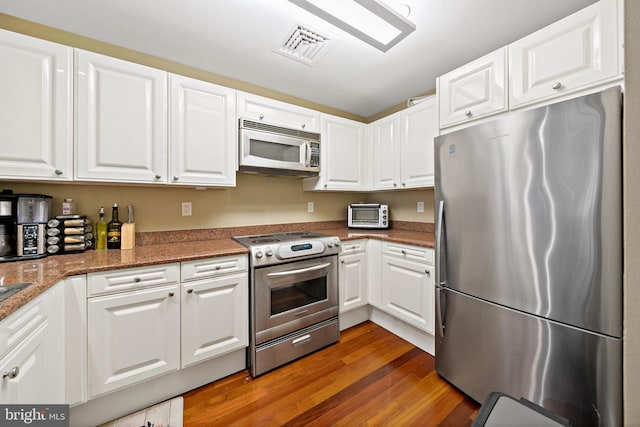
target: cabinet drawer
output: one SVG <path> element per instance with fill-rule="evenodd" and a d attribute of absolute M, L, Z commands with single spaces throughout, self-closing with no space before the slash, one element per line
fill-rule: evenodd
<path fill-rule="evenodd" d="M 183 262 L 181 267 L 182 279 L 184 281 L 213 277 L 225 274 L 247 271 L 247 264 L 248 266 L 247 256 L 243 255 L 241 256 L 234 256 L 213 258 Z"/>
<path fill-rule="evenodd" d="M 0 356 L 5 354 L 23 340 L 41 324 L 45 322 L 48 317 L 46 308 L 47 308 L 46 300 L 42 296 L 32 301 L 9 316 L 0 323 Z"/>
<path fill-rule="evenodd" d="M 434 250 L 429 248 L 425 248 L 414 246 L 405 245 L 393 243 L 383 242 L 382 247 L 382 253 L 385 254 L 404 258 L 404 259 L 427 263 L 428 264 L 434 264 Z"/>
<path fill-rule="evenodd" d="M 361 252 L 366 250 L 367 239 L 362 240 L 344 241 L 342 243 L 342 249 L 341 254 L 347 254 Z"/>
<path fill-rule="evenodd" d="M 180 269 L 178 263 L 172 263 L 145 267 L 122 269 L 97 273 L 91 273 L 87 275 L 88 291 L 88 297 L 145 288 L 162 285 L 178 283 L 180 279 Z"/>
<path fill-rule="evenodd" d="M 238 114 L 239 117 L 246 118 L 267 123 L 313 132 L 320 132 L 320 113 L 314 110 L 263 97 L 243 92 L 238 92 L 237 104 Z"/>

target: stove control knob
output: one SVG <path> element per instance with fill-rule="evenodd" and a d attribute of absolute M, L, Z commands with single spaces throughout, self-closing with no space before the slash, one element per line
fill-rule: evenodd
<path fill-rule="evenodd" d="M 327 244 L 328 247 L 331 248 L 333 247 L 333 242 L 329 241 Z"/>
<path fill-rule="evenodd" d="M 263 253 L 261 249 L 257 249 L 255 252 L 255 257 L 257 258 L 261 258 L 263 257 Z"/>
<path fill-rule="evenodd" d="M 265 252 L 266 256 L 269 257 L 273 256 L 273 252 L 271 248 L 267 248 Z"/>
<path fill-rule="evenodd" d="M 337 247 L 340 246 L 341 243 L 340 243 L 339 239 L 337 239 L 334 241 L 334 245 Z"/>

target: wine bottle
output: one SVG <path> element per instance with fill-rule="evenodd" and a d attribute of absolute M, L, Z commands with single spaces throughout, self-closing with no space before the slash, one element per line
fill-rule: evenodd
<path fill-rule="evenodd" d="M 95 236 L 96 240 L 95 247 L 96 250 L 107 250 L 107 223 L 105 217 L 104 207 L 100 207 L 99 212 L 99 218 L 97 222 L 95 228 Z"/>
<path fill-rule="evenodd" d="M 117 203 L 114 203 L 112 210 L 112 217 L 111 221 L 107 225 L 107 249 L 120 249 L 121 245 L 121 232 L 122 222 L 119 221 L 118 216 L 118 208 Z"/>

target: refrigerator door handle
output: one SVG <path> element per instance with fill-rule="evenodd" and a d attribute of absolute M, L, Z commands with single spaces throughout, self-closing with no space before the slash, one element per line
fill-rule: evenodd
<path fill-rule="evenodd" d="M 443 225 L 444 219 L 444 202 L 442 199 L 439 204 L 438 211 L 437 225 L 436 234 L 436 253 L 435 251 L 436 270 L 435 281 L 437 286 L 446 286 L 446 282 L 441 280 L 442 274 L 442 246 L 444 242 L 442 235 L 444 229 Z"/>
<path fill-rule="evenodd" d="M 445 327 L 444 318 L 445 314 L 445 310 L 442 306 L 443 302 L 446 307 L 446 293 L 441 299 L 441 294 L 445 292 L 444 288 L 440 286 L 436 286 L 436 322 L 438 331 L 441 338 L 444 338 Z"/>

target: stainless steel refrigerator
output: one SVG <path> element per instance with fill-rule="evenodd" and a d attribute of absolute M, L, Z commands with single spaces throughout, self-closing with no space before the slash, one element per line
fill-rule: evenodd
<path fill-rule="evenodd" d="M 510 113 L 497 119 L 437 137 L 435 147 L 436 257 L 436 370 L 440 375 L 481 404 L 493 390 L 525 398 L 569 419 L 574 426 L 622 426 L 622 189 L 621 172 L 621 89 L 612 89 L 528 111 Z"/>

